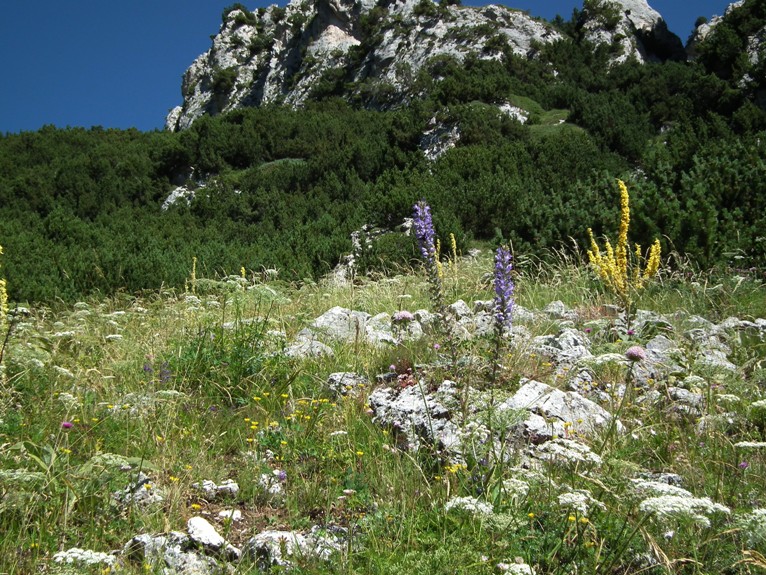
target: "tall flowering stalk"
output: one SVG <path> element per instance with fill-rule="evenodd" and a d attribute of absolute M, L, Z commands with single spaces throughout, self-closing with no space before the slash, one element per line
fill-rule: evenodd
<path fill-rule="evenodd" d="M 5 325 L 8 311 L 6 280 L 0 276 L 0 331 L 3 330 Z M 3 252 L 2 246 L 0 246 L 0 256 Z"/>
<path fill-rule="evenodd" d="M 512 269 L 512 257 L 508 248 L 504 246 L 499 246 L 495 255 L 494 280 L 494 303 L 495 345 L 492 378 L 493 384 L 496 377 L 504 340 L 503 336 L 505 331 L 511 328 L 512 320 L 514 284 L 511 277 Z"/>
<path fill-rule="evenodd" d="M 0 275 L 0 334 L 3 338 L 2 342 L 0 345 L 0 382 L 1 384 L 5 373 L 1 365 L 8 340 L 10 335 L 11 327 L 7 320 L 8 314 L 8 301 L 6 280 Z M 0 246 L 0 255 L 3 254 L 2 246 Z"/>
<path fill-rule="evenodd" d="M 419 248 L 425 264 L 431 291 L 431 297 L 436 311 L 442 311 L 444 306 L 443 299 L 443 293 L 440 264 L 438 260 L 438 253 L 434 228 L 430 208 L 425 201 L 420 201 L 414 205 L 414 228 Z"/>
<path fill-rule="evenodd" d="M 497 250 L 495 255 L 494 286 L 495 295 L 494 300 L 494 308 L 495 330 L 499 337 L 502 336 L 503 331 L 511 328 L 512 317 L 514 285 L 511 277 L 512 269 L 512 257 L 508 248 L 504 246 L 500 246 Z"/>
<path fill-rule="evenodd" d="M 594 238 L 592 230 L 588 228 L 590 247 L 588 254 L 590 264 L 602 282 L 616 297 L 626 316 L 627 326 L 629 329 L 632 311 L 633 296 L 647 285 L 648 281 L 659 272 L 661 251 L 659 239 L 655 239 L 650 249 L 642 270 L 642 251 L 639 244 L 634 244 L 633 261 L 630 261 L 628 234 L 630 219 L 629 196 L 627 187 L 623 181 L 618 180 L 620 191 L 621 218 L 616 247 L 613 247 L 609 239 L 605 239 L 605 250 L 603 254 Z"/>

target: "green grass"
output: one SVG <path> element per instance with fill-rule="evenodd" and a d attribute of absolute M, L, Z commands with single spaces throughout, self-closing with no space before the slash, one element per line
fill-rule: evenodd
<path fill-rule="evenodd" d="M 737 441 L 764 441 L 764 421 L 750 405 L 766 395 L 766 353 L 763 340 L 742 338 L 729 356 L 741 367 L 736 373 L 709 372 L 688 363 L 684 375 L 699 375 L 710 423 L 701 431 L 698 417 L 643 403 L 604 402 L 609 411 L 619 411 L 627 433 L 580 438 L 603 456 L 601 467 L 543 465 L 538 471 L 518 468 L 523 443 L 487 467 L 476 459 L 465 468 L 453 467 L 433 448 L 411 453 L 397 448 L 397 437 L 371 420 L 366 398 L 391 363 L 432 364 L 438 359 L 438 337 L 381 349 L 354 343 L 333 343 L 334 357 L 296 361 L 281 354 L 282 347 L 314 318 L 336 305 L 371 313 L 429 308 L 429 285 L 419 270 L 338 287 L 329 282 L 299 286 L 253 280 L 243 290 L 221 281 L 200 281 L 198 295 L 170 291 L 34 309 L 15 323 L 3 361 L 5 373 L 0 392 L 0 573 L 57 572 L 51 558 L 58 550 L 79 547 L 108 552 L 120 548 L 133 534 L 183 530 L 190 516 L 236 506 L 245 516 L 227 535 L 237 545 L 265 528 L 308 530 L 313 525 L 341 525 L 354 534 L 348 548 L 326 563 L 307 558 L 297 560 L 296 573 L 498 573 L 497 564 L 522 559 L 539 573 L 756 573 L 766 548 L 766 530 L 741 529 L 742 519 L 751 509 L 766 507 L 766 450 L 737 448 Z M 729 274 L 685 271 L 667 272 L 642 294 L 637 307 L 667 314 L 675 328 L 671 336 L 691 354 L 677 311 L 719 321 L 735 314 L 742 319 L 766 318 L 766 289 L 758 281 Z M 584 329 L 610 302 L 581 261 L 560 254 L 555 264 L 517 258 L 516 303 L 535 311 L 558 299 L 579 312 L 575 327 Z M 628 479 L 641 471 L 677 473 L 687 491 L 731 508 L 731 514 L 712 514 L 709 528 L 685 519 L 665 526 L 641 511 Z M 445 265 L 444 287 L 447 301 L 492 299 L 490 256 Z M 562 387 L 546 360 L 511 348 L 497 379 L 499 396 L 512 394 L 522 376 Z M 166 499 L 159 506 L 119 508 L 110 495 L 133 481 L 140 467 Z M 374 382 L 354 396 L 335 398 L 323 386 L 329 373 L 354 370 Z M 479 360 L 431 371 L 433 379 L 452 378 L 479 388 L 490 385 Z M 207 501 L 191 484 L 206 478 L 220 483 L 229 477 L 240 483 L 241 493 L 224 501 Z M 480 497 L 494 505 L 494 516 L 483 519 L 443 507 L 455 495 Z M 284 498 L 271 499 L 258 484 L 258 477 L 275 469 L 287 472 Z M 617 352 L 646 340 L 617 341 L 608 331 L 592 333 L 594 353 Z M 594 502 L 586 514 L 559 506 L 558 497 L 569 490 L 586 490 Z M 476 339 L 458 345 L 458 356 L 490 358 L 492 341 Z M 621 384 L 627 376 L 624 366 L 606 363 L 595 372 L 602 384 Z M 524 324 L 531 334 L 558 333 L 558 323 L 548 320 Z M 508 480 L 525 480 L 526 493 L 510 493 Z M 237 573 L 257 573 L 254 566 L 242 563 Z M 675 380 L 655 382 L 661 395 Z M 147 573 L 140 564 L 124 572 Z"/>

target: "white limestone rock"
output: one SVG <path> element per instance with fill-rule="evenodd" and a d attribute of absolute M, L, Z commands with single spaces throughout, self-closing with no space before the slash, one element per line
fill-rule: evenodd
<path fill-rule="evenodd" d="M 261 13 L 243 14 L 240 9 L 230 12 L 207 52 L 199 56 L 184 74 L 182 86 L 183 103 L 171 110 L 166 119 L 166 128 L 170 130 L 186 129 L 203 114 L 214 115 L 245 106 L 255 106 L 281 102 L 293 106 L 303 105 L 326 71 L 342 69 L 348 78 L 384 88 L 391 100 L 380 105 L 405 105 L 413 96 L 413 79 L 432 57 L 448 55 L 460 61 L 471 55 L 484 59 L 502 58 L 501 51 L 486 48 L 490 38 L 497 35 L 503 36 L 514 55 L 533 58 L 538 45 L 556 41 L 562 37 L 553 27 L 522 12 L 501 6 L 465 7 L 452 6 L 438 9 L 438 16 L 419 14 L 415 9 L 420 0 L 407 0 L 387 4 L 376 40 L 361 54 L 351 54 L 363 43 L 362 18 L 377 5 L 376 0 L 320 0 L 311 3 L 293 0 L 283 8 L 273 5 Z M 466 31 L 475 31 L 474 35 L 466 38 Z"/>
<path fill-rule="evenodd" d="M 584 18 L 581 24 L 585 39 L 597 45 L 601 44 L 618 45 L 621 52 L 612 58 L 612 63 L 622 63 L 633 57 L 640 63 L 651 61 L 660 61 L 668 59 L 685 60 L 686 54 L 681 41 L 677 36 L 668 30 L 667 25 L 662 16 L 644 0 L 610 0 L 599 3 L 599 7 L 594 12 L 586 7 L 583 11 Z"/>
<path fill-rule="evenodd" d="M 187 529 L 190 540 L 195 544 L 202 547 L 205 551 L 215 555 L 220 555 L 230 560 L 237 560 L 240 556 L 240 550 L 235 547 L 226 541 L 224 537 L 220 535 L 212 524 L 202 517 L 196 516 L 189 519 L 187 523 Z"/>

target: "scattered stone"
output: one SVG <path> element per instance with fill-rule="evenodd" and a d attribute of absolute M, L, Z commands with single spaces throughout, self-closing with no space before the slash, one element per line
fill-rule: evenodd
<path fill-rule="evenodd" d="M 239 559 L 240 555 L 240 550 L 228 543 L 207 520 L 198 516 L 189 519 L 187 523 L 187 529 L 190 539 L 193 543 L 202 547 L 205 551 L 215 555 L 220 555 L 231 561 Z"/>
<path fill-rule="evenodd" d="M 578 317 L 577 313 L 566 306 L 562 301 L 557 300 L 548 304 L 541 312 L 549 317 L 549 318 L 557 320 L 563 320 L 576 321 Z"/>
<path fill-rule="evenodd" d="M 498 410 L 511 409 L 519 410 L 524 409 L 529 411 L 531 415 L 524 422 L 524 436 L 530 438 L 534 442 L 551 439 L 555 435 L 560 437 L 572 432 L 588 435 L 593 435 L 607 428 L 612 420 L 612 415 L 596 403 L 575 392 L 565 392 L 543 383 L 532 380 L 522 380 L 522 386 L 513 396 L 498 406 Z M 622 425 L 617 421 L 617 429 L 621 431 Z"/>
<path fill-rule="evenodd" d="M 223 510 L 218 513 L 218 517 L 225 521 L 236 522 L 240 521 L 242 518 L 242 512 L 239 510 Z"/>
<path fill-rule="evenodd" d="M 227 495 L 236 496 L 239 491 L 239 486 L 235 481 L 228 479 L 219 485 L 211 480 L 204 480 L 201 482 L 193 483 L 192 487 L 203 491 L 206 498 L 210 500 L 214 499 L 218 497 Z"/>
<path fill-rule="evenodd" d="M 328 375 L 327 386 L 328 390 L 336 397 L 351 394 L 355 391 L 363 389 L 369 385 L 369 380 L 364 376 L 351 372 L 337 372 Z"/>
<path fill-rule="evenodd" d="M 531 342 L 531 350 L 550 359 L 552 363 L 559 365 L 571 365 L 582 359 L 588 359 L 593 357 L 590 351 L 590 342 L 586 334 L 575 329 L 570 328 L 566 328 L 556 335 L 547 335 L 535 337 Z"/>
<path fill-rule="evenodd" d="M 287 357 L 299 359 L 305 358 L 328 357 L 334 357 L 334 352 L 329 346 L 317 340 L 315 335 L 310 329 L 303 329 L 298 333 L 294 342 L 287 347 L 284 352 Z"/>
<path fill-rule="evenodd" d="M 186 534 L 179 532 L 171 532 L 166 535 L 153 536 L 148 534 L 141 534 L 131 539 L 123 548 L 123 557 L 127 560 L 135 563 L 141 566 L 146 565 L 161 567 L 164 574 L 171 575 L 213 575 L 221 572 L 217 560 L 194 551 L 192 541 Z"/>
<path fill-rule="evenodd" d="M 316 330 L 331 339 L 344 342 L 351 342 L 364 340 L 366 336 L 366 329 L 367 321 L 371 318 L 370 314 L 364 312 L 354 311 L 338 306 L 332 308 L 314 320 L 311 325 Z"/>
<path fill-rule="evenodd" d="M 453 382 L 445 382 L 433 393 L 427 393 L 423 381 L 401 389 L 379 388 L 370 395 L 368 402 L 373 412 L 373 421 L 396 430 L 404 441 L 407 448 L 417 451 L 422 441 L 434 445 L 440 445 L 457 450 L 459 442 L 458 426 L 451 421 L 450 409 L 444 404 L 445 400 L 448 405 L 455 396 L 456 390 Z"/>
<path fill-rule="evenodd" d="M 156 487 L 148 476 L 140 471 L 135 482 L 129 485 L 123 490 L 117 491 L 112 494 L 113 498 L 123 505 L 135 504 L 140 505 L 149 505 L 161 503 L 165 499 L 162 490 Z"/>
<path fill-rule="evenodd" d="M 304 558 L 311 557 L 325 561 L 329 560 L 333 554 L 342 550 L 342 546 L 337 537 L 317 529 L 313 529 L 307 536 L 298 532 L 288 531 L 264 531 L 247 541 L 242 551 L 242 555 L 254 560 L 260 569 L 267 571 L 274 566 L 288 568 L 292 567 L 294 558 L 300 557 Z"/>

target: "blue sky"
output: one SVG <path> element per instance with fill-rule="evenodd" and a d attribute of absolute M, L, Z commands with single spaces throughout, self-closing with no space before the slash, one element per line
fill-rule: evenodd
<path fill-rule="evenodd" d="M 181 103 L 181 76 L 194 59 L 210 47 L 210 36 L 219 30 L 221 11 L 234 1 L 200 0 L 131 0 L 127 2 L 107 2 L 91 0 L 37 0 L 30 2 L 11 0 L 0 9 L 0 61 L 4 64 L 0 89 L 0 134 L 36 130 L 44 125 L 118 128 L 161 129 L 168 110 Z M 649 0 L 650 5 L 664 16 L 670 28 L 685 41 L 697 17 L 722 14 L 729 0 Z M 508 0 L 500 3 L 549 19 L 560 13 L 567 20 L 575 7 L 581 8 L 582 0 Z M 242 0 L 252 10 L 270 2 Z M 463 0 L 467 4 L 479 4 L 471 0 Z"/>

